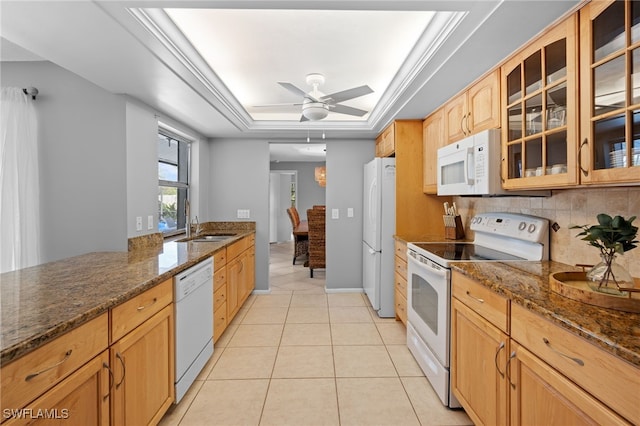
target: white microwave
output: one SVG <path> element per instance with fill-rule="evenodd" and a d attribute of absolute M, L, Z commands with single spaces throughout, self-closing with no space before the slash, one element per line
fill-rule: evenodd
<path fill-rule="evenodd" d="M 438 149 L 437 156 L 437 195 L 504 195 L 509 193 L 501 186 L 501 156 L 500 129 L 489 129 Z"/>

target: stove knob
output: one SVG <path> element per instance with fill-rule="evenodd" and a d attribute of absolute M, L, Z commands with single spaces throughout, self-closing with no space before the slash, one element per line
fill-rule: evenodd
<path fill-rule="evenodd" d="M 528 230 L 529 233 L 533 233 L 536 229 L 536 225 L 532 223 L 532 224 L 529 225 Z"/>
<path fill-rule="evenodd" d="M 519 230 L 522 231 L 526 228 L 526 223 L 524 222 L 520 222 L 519 226 L 518 227 Z"/>

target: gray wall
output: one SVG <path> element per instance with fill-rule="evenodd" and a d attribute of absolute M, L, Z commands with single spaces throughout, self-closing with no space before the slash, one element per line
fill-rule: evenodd
<path fill-rule="evenodd" d="M 216 139 L 210 141 L 209 149 L 210 161 L 209 177 L 210 195 L 208 221 L 243 221 L 247 220 L 256 222 L 256 290 L 266 291 L 268 287 L 269 259 L 269 147 L 267 141 L 234 139 L 228 140 Z M 237 209 L 250 209 L 250 219 L 237 219 Z"/>
<path fill-rule="evenodd" d="M 297 207 L 301 220 L 306 220 L 306 211 L 316 205 L 326 205 L 326 193 L 325 188 L 319 186 L 315 179 L 315 167 L 323 166 L 326 162 L 271 162 L 270 165 L 271 170 L 296 170 L 298 174 Z"/>
<path fill-rule="evenodd" d="M 126 209 L 126 159 L 125 102 L 123 97 L 112 94 L 52 63 L 44 62 L 1 62 L 2 86 L 28 87 L 35 86 L 40 92 L 35 103 L 39 121 L 40 183 L 42 250 L 41 257 L 42 263 L 93 251 L 127 250 Z"/>
<path fill-rule="evenodd" d="M 375 157 L 375 140 L 351 140 L 347 141 L 327 141 L 327 179 L 326 196 L 327 204 L 326 239 L 326 287 L 328 291 L 346 291 L 354 289 L 362 289 L 362 230 L 363 226 L 362 215 L 363 193 L 363 165 Z M 354 209 L 354 218 L 348 218 L 346 210 L 350 207 Z M 339 219 L 331 219 L 332 209 L 338 209 Z"/>

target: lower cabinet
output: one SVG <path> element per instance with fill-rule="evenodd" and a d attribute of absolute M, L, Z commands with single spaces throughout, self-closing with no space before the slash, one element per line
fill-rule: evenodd
<path fill-rule="evenodd" d="M 170 304 L 147 320 L 138 327 L 111 345 L 110 352 L 110 362 L 113 372 L 114 382 L 111 394 L 111 405 L 112 425 L 140 425 L 157 424 L 174 400 L 174 323 L 173 304 Z"/>
<path fill-rule="evenodd" d="M 94 358 L 27 406 L 22 412 L 22 418 L 15 417 L 4 424 L 8 426 L 32 424 L 64 423 L 79 425 L 91 425 L 108 426 L 110 422 L 109 399 L 110 376 L 109 369 L 109 352 L 106 350 Z"/>
<path fill-rule="evenodd" d="M 395 243 L 395 267 L 394 280 L 395 310 L 396 320 L 400 320 L 405 326 L 407 322 L 407 245 L 404 241 L 396 240 Z"/>
<path fill-rule="evenodd" d="M 244 238 L 228 247 L 227 252 L 228 262 L 226 267 L 227 273 L 227 311 L 228 321 L 230 322 L 253 290 L 255 285 L 255 249 L 254 236 L 252 235 Z"/>
<path fill-rule="evenodd" d="M 640 386 L 640 373 L 637 368 L 603 351 L 592 344 L 526 309 L 503 298 L 482 285 L 455 271 L 452 275 L 452 298 L 451 375 L 453 392 L 475 425 L 627 425 L 640 418 L 640 408 L 637 397 Z"/>
<path fill-rule="evenodd" d="M 507 335 L 454 297 L 452 301 L 451 317 L 453 334 L 451 341 L 451 382 L 453 391 L 456 397 L 465 408 L 467 413 L 476 425 L 508 425 L 507 417 L 508 385 L 505 371 L 507 359 L 509 340 Z"/>

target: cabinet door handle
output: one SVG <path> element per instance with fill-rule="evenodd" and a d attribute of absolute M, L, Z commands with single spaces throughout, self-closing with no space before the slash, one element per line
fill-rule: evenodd
<path fill-rule="evenodd" d="M 147 305 L 137 307 L 137 311 L 141 311 L 151 306 L 157 302 L 157 297 L 154 297 L 152 301 Z"/>
<path fill-rule="evenodd" d="M 114 377 L 113 372 L 110 367 L 107 363 L 103 362 L 103 368 L 107 368 L 109 375 L 109 391 L 104 397 L 103 395 L 103 400 L 106 400 L 110 396 L 114 383 Z"/>
<path fill-rule="evenodd" d="M 498 364 L 498 356 L 501 351 L 505 348 L 505 342 L 501 342 L 498 348 L 497 348 L 494 360 L 495 365 L 496 369 L 502 378 L 506 377 L 505 376 L 505 374 L 501 371 L 500 370 Z"/>
<path fill-rule="evenodd" d="M 514 389 L 516 388 L 516 384 L 512 382 L 511 378 L 510 369 L 510 364 L 512 360 L 516 357 L 516 351 L 514 350 L 510 355 L 505 368 L 506 372 L 507 379 L 511 387 Z"/>
<path fill-rule="evenodd" d="M 465 126 L 467 130 L 467 135 L 471 135 L 472 132 L 471 131 L 469 127 L 469 121 L 471 116 L 471 112 L 470 112 L 466 115 Z"/>
<path fill-rule="evenodd" d="M 578 165 L 580 170 L 586 178 L 587 175 L 588 177 L 588 170 L 583 168 L 582 165 L 582 159 L 581 155 L 583 147 L 588 144 L 588 140 L 586 137 L 580 145 L 578 152 Z"/>
<path fill-rule="evenodd" d="M 467 296 L 468 296 L 473 299 L 479 302 L 479 303 L 483 303 L 485 302 L 484 299 L 475 297 L 476 296 L 471 295 L 470 291 L 467 290 L 466 292 Z"/>
<path fill-rule="evenodd" d="M 41 374 L 42 374 L 53 369 L 62 364 L 69 359 L 72 353 L 72 349 L 69 349 L 65 354 L 64 358 L 60 361 L 48 367 L 36 372 L 29 374 L 25 377 L 25 381 L 29 381 Z"/>
<path fill-rule="evenodd" d="M 573 357 L 562 352 L 552 347 L 550 342 L 547 338 L 543 337 L 543 339 L 542 339 L 546 346 L 554 352 L 570 360 L 581 366 L 584 366 L 584 361 L 576 357 Z"/>
<path fill-rule="evenodd" d="M 125 363 L 120 353 L 118 352 L 116 352 L 116 357 L 120 362 L 122 367 L 123 373 L 122 371 L 122 376 L 119 382 L 115 384 L 116 389 L 118 389 L 123 382 L 126 374 L 126 370 Z"/>

